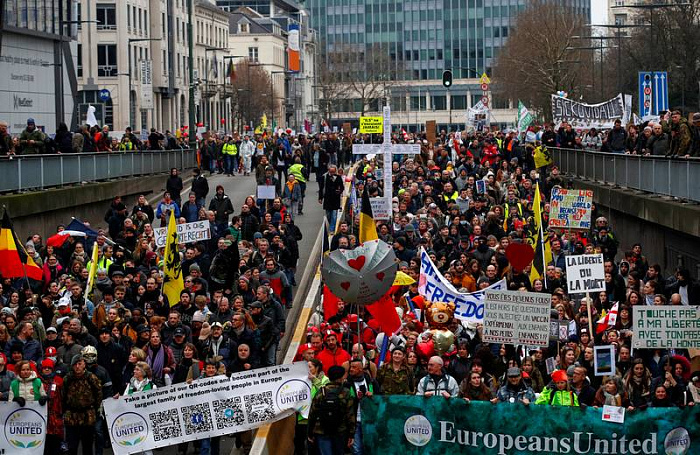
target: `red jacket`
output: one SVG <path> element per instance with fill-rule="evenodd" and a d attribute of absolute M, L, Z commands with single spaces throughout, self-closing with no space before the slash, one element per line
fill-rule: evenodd
<path fill-rule="evenodd" d="M 327 374 L 330 367 L 335 366 L 341 366 L 347 361 L 351 360 L 351 357 L 349 353 L 343 349 L 337 346 L 335 353 L 331 352 L 328 348 L 325 348 L 320 352 L 315 357 L 322 362 L 323 366 L 323 371 Z"/>

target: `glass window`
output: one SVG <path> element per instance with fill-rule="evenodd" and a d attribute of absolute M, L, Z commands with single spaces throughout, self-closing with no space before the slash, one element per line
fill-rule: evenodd
<path fill-rule="evenodd" d="M 258 62 L 258 47 L 249 47 L 248 50 L 248 55 L 250 59 L 254 62 Z"/>
<path fill-rule="evenodd" d="M 467 109 L 467 96 L 465 95 L 455 95 L 451 96 L 451 109 L 458 110 L 463 110 Z"/>
<path fill-rule="evenodd" d="M 114 44 L 97 44 L 98 64 L 98 77 L 115 77 L 117 74 L 117 46 Z"/>
<path fill-rule="evenodd" d="M 431 97 L 432 109 L 440 111 L 441 110 L 447 110 L 447 100 L 446 95 L 436 95 Z"/>
<path fill-rule="evenodd" d="M 96 7 L 97 30 L 116 30 L 117 26 L 116 19 L 116 4 L 97 4 Z"/>
<path fill-rule="evenodd" d="M 77 56 L 76 54 L 77 66 L 76 70 L 77 72 L 77 77 L 81 77 L 83 76 L 82 53 L 82 44 L 78 44 L 77 47 Z"/>
<path fill-rule="evenodd" d="M 419 96 L 411 96 L 410 99 L 410 109 L 413 111 L 422 111 L 426 110 L 426 97 L 423 95 Z"/>

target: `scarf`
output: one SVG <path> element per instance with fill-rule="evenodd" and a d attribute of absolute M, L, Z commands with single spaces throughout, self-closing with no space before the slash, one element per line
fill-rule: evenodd
<path fill-rule="evenodd" d="M 617 394 L 613 395 L 606 391 L 604 391 L 605 400 L 603 404 L 608 405 L 620 407 L 621 405 L 621 398 L 619 394 Z"/>
<path fill-rule="evenodd" d="M 156 351 L 155 349 L 149 345 L 149 363 L 152 369 L 154 378 L 163 378 L 163 369 L 165 365 L 165 352 L 162 345 L 159 345 Z"/>
<path fill-rule="evenodd" d="M 290 192 L 291 193 L 292 193 L 294 189 L 295 183 L 293 183 L 288 181 L 286 185 Z"/>
<path fill-rule="evenodd" d="M 144 379 L 140 381 L 133 377 L 132 377 L 129 383 L 130 394 L 133 393 L 142 391 L 145 386 L 149 383 L 149 379 L 148 378 L 144 378 Z"/>

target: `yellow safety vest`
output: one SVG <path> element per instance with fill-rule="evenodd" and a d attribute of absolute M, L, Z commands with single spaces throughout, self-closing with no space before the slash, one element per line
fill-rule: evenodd
<path fill-rule="evenodd" d="M 222 150 L 223 154 L 232 155 L 237 155 L 238 151 L 236 145 L 232 143 L 226 143 L 225 145 L 224 143 Z"/>

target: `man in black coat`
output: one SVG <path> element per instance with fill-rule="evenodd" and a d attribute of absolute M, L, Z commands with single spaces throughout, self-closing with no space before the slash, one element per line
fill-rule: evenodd
<path fill-rule="evenodd" d="M 206 202 L 206 198 L 209 192 L 209 187 L 207 179 L 201 174 L 201 170 L 198 168 L 193 169 L 193 175 L 192 186 L 191 190 L 195 193 L 197 203 L 205 207 Z"/>
<path fill-rule="evenodd" d="M 334 233 L 336 224 L 337 212 L 341 206 L 341 198 L 344 188 L 342 177 L 337 174 L 337 167 L 334 165 L 329 165 L 328 173 L 324 174 L 322 178 L 323 180 L 320 186 L 319 199 L 319 203 L 323 204 L 323 209 L 325 210 L 327 219 L 329 223 L 329 232 Z"/>

